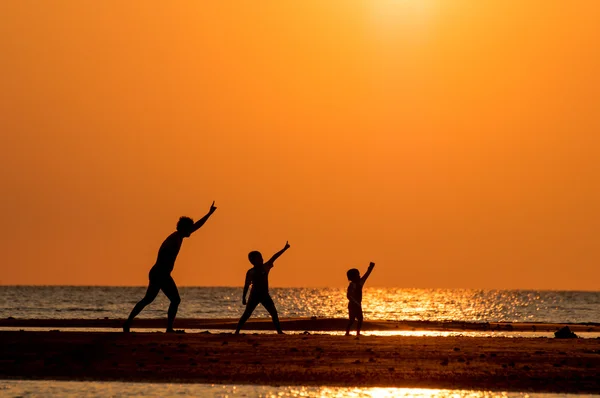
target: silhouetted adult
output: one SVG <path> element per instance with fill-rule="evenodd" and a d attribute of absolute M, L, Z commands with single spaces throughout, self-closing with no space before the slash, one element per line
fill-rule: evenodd
<path fill-rule="evenodd" d="M 178 308 L 180 302 L 180 298 L 176 284 L 171 275 L 179 251 L 184 238 L 188 237 L 202 226 L 214 212 L 216 208 L 213 201 L 209 211 L 205 216 L 196 222 L 192 219 L 188 217 L 182 217 L 178 220 L 176 231 L 169 235 L 162 244 L 159 249 L 156 263 L 151 269 L 149 273 L 149 284 L 145 296 L 135 305 L 123 327 L 123 332 L 129 332 L 133 319 L 149 304 L 155 299 L 161 289 L 171 302 L 168 311 L 168 320 L 166 332 L 174 332 L 173 328 L 173 324 Z"/>
<path fill-rule="evenodd" d="M 253 251 L 249 253 L 248 258 L 253 267 L 247 271 L 243 293 L 243 297 L 242 304 L 247 306 L 239 322 L 235 334 L 239 334 L 240 330 L 258 305 L 261 303 L 271 316 L 278 334 L 284 334 L 281 329 L 277 311 L 273 301 L 269 293 L 268 280 L 269 271 L 273 268 L 275 262 L 290 246 L 287 241 L 284 247 L 281 251 L 276 253 L 264 264 L 261 252 Z M 246 301 L 246 297 L 250 284 L 252 288 L 248 302 Z"/>

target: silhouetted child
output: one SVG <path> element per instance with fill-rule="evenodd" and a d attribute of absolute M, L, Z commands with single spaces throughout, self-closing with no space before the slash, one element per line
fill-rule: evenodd
<path fill-rule="evenodd" d="M 239 334 L 241 329 L 259 303 L 262 304 L 271 316 L 276 329 L 279 334 L 283 334 L 280 325 L 277 311 L 268 289 L 268 276 L 271 269 L 273 268 L 275 260 L 281 256 L 290 246 L 287 241 L 284 247 L 281 251 L 276 253 L 264 264 L 262 254 L 256 250 L 249 253 L 248 258 L 253 267 L 247 271 L 243 294 L 242 304 L 246 305 L 246 309 L 239 321 L 235 334 Z M 248 302 L 246 302 L 246 295 L 251 283 L 252 287 Z"/>
<path fill-rule="evenodd" d="M 350 282 L 347 292 L 349 317 L 349 321 L 346 332 L 346 336 L 350 335 L 350 330 L 355 319 L 358 321 L 357 326 L 357 339 L 360 334 L 360 332 L 363 320 L 362 299 L 362 289 L 364 284 L 370 275 L 375 265 L 372 261 L 367 271 L 361 279 L 359 270 L 354 268 L 347 271 L 347 277 Z"/>

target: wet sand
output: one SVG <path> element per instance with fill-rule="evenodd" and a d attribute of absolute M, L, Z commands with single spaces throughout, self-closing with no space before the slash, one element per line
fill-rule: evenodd
<path fill-rule="evenodd" d="M 357 341 L 352 337 L 297 333 L 286 335 L 267 334 L 255 335 L 250 332 L 242 335 L 199 333 L 175 334 L 152 333 L 46 332 L 2 331 L 0 335 L 0 378 L 76 380 L 92 380 L 290 385 L 367 386 L 468 389 L 544 392 L 600 393 L 600 339 L 576 339 L 562 340 L 546 338 L 366 336 Z"/>
<path fill-rule="evenodd" d="M 466 322 L 416 321 L 365 321 L 363 325 L 363 331 L 375 330 L 380 331 L 426 330 L 431 331 L 504 331 L 527 332 L 553 332 L 566 325 L 574 332 L 589 332 L 600 333 L 600 323 L 572 324 L 530 323 L 488 323 Z M 124 320 L 116 319 L 19 319 L 9 318 L 0 320 L 0 327 L 37 327 L 60 328 L 121 328 Z M 339 318 L 286 318 L 281 320 L 282 328 L 289 331 L 344 331 L 348 320 Z M 177 318 L 174 326 L 179 329 L 224 330 L 235 330 L 238 319 L 225 318 L 219 319 L 195 319 Z M 252 318 L 244 326 L 244 330 L 273 330 L 273 325 L 270 318 Z M 140 328 L 147 328 L 158 329 L 166 327 L 166 319 L 138 319 L 134 321 L 132 329 Z"/>

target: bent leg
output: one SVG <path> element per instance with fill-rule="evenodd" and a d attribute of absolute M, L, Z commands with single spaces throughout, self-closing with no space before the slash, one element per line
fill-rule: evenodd
<path fill-rule="evenodd" d="M 246 306 L 246 308 L 239 321 L 236 329 L 235 334 L 239 334 L 240 331 L 245 323 L 249 318 L 259 303 L 261 301 L 255 297 L 254 298 L 251 294 Z"/>
<path fill-rule="evenodd" d="M 173 332 L 173 324 L 177 313 L 178 307 L 181 301 L 176 284 L 172 277 L 170 275 L 164 282 L 161 287 L 162 291 L 167 297 L 170 301 L 170 305 L 168 311 L 168 315 L 167 332 Z"/>
<path fill-rule="evenodd" d="M 273 301 L 271 297 L 267 294 L 261 301 L 262 304 L 267 311 L 268 311 L 272 318 L 274 324 L 279 335 L 284 333 L 281 329 L 277 311 Z"/>
<path fill-rule="evenodd" d="M 155 283 L 154 281 L 150 280 L 145 296 L 135 305 L 128 318 L 123 326 L 123 332 L 130 332 L 130 327 L 133 320 L 148 304 L 152 303 L 158 294 L 160 288 L 159 284 Z"/>

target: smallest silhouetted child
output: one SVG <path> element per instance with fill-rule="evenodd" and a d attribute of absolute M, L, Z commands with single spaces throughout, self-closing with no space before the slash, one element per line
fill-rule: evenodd
<path fill-rule="evenodd" d="M 363 320 L 362 299 L 362 289 L 364 284 L 370 275 L 375 265 L 373 262 L 371 262 L 366 273 L 361 277 L 359 270 L 354 268 L 347 271 L 347 277 L 350 282 L 347 292 L 349 317 L 349 321 L 346 332 L 346 336 L 350 336 L 350 330 L 356 318 L 357 322 L 357 339 L 360 335 L 360 332 Z"/>

